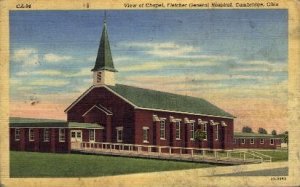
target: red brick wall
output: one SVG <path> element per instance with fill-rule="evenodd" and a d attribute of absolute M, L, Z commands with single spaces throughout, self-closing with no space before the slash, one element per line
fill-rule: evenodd
<path fill-rule="evenodd" d="M 34 130 L 34 141 L 29 141 L 29 128 L 19 128 L 20 130 L 20 139 L 19 141 L 15 141 L 15 128 L 10 128 L 10 148 L 11 150 L 24 151 L 47 152 L 70 152 L 70 143 L 69 130 L 65 128 L 65 142 L 59 142 L 58 130 L 56 127 L 55 129 L 51 128 L 49 132 L 50 139 L 49 142 L 44 142 L 43 132 L 43 128 L 33 128 Z M 51 133 L 53 132 L 54 134 Z"/>
<path fill-rule="evenodd" d="M 260 140 L 261 138 L 253 138 L 254 140 L 254 144 L 251 144 L 250 141 L 251 138 L 247 137 L 248 138 L 234 138 L 236 139 L 236 143 L 234 144 L 233 145 L 235 149 L 275 149 L 279 146 L 281 145 L 281 139 L 274 139 L 274 145 L 272 145 L 270 144 L 271 138 L 263 138 L 261 139 L 264 139 L 264 143 L 262 144 L 261 145 Z M 245 139 L 245 144 L 242 144 L 242 140 L 240 139 Z"/>
<path fill-rule="evenodd" d="M 226 149 L 232 149 L 233 147 L 232 143 L 233 139 L 233 119 L 232 119 L 194 115 L 180 114 L 168 112 L 161 112 L 145 110 L 139 110 L 139 109 L 135 111 L 135 144 L 151 145 L 155 143 L 157 145 L 167 146 L 186 147 L 196 147 L 220 149 L 224 149 L 224 144 Z M 200 128 L 198 124 L 198 120 L 199 118 L 204 121 L 208 121 L 213 120 L 220 123 L 223 121 L 227 124 L 227 127 L 222 127 L 221 124 L 218 125 L 219 129 L 219 139 L 217 142 L 213 137 L 213 126 L 207 123 L 208 140 L 201 142 L 197 140 L 190 140 L 190 133 L 185 131 L 190 129 L 188 125 L 184 123 L 184 118 L 186 117 L 190 120 L 195 120 L 195 131 Z M 156 128 L 155 129 L 156 125 L 153 121 L 153 115 L 156 115 L 160 118 L 166 118 L 166 140 L 161 140 L 155 136 L 159 136 L 159 132 Z M 170 123 L 170 116 L 181 119 L 180 141 L 175 139 L 175 124 Z M 143 143 L 143 127 L 149 127 L 149 143 Z M 227 142 L 223 142 L 224 137 L 223 133 L 226 131 Z M 154 135 L 155 131 L 157 133 Z"/>
<path fill-rule="evenodd" d="M 105 88 L 103 87 L 99 87 L 92 90 L 75 105 L 67 112 L 68 121 L 79 122 L 84 122 L 84 118 L 82 116 L 86 111 L 96 104 L 100 104 L 112 112 L 113 114 L 111 121 L 112 125 L 111 126 L 111 133 L 112 137 L 111 138 L 112 142 L 116 142 L 117 135 L 116 134 L 116 127 L 123 126 L 123 143 L 134 143 L 134 138 L 133 134 L 134 130 L 134 108 L 123 100 Z M 105 132 L 107 129 L 105 127 Z M 103 124 L 104 125 L 107 123 Z"/>

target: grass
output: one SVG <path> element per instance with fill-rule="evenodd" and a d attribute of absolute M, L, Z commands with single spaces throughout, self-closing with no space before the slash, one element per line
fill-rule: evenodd
<path fill-rule="evenodd" d="M 288 151 L 286 150 L 279 151 L 279 150 L 262 151 L 257 151 L 256 149 L 256 152 L 260 152 L 261 153 L 272 157 L 272 162 L 281 161 L 288 161 Z"/>
<path fill-rule="evenodd" d="M 94 155 L 70 154 L 39 153 L 31 152 L 22 152 L 10 151 L 10 176 L 13 177 L 87 177 L 100 176 L 117 175 L 134 173 L 163 171 L 178 170 L 200 168 L 215 166 L 210 164 L 169 161 L 148 159 L 130 158 L 106 156 Z"/>

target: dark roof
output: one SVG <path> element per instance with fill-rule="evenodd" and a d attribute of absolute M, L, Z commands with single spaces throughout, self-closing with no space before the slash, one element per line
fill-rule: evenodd
<path fill-rule="evenodd" d="M 279 138 L 277 135 L 267 134 L 251 133 L 235 132 L 234 133 L 234 137 L 239 137 L 252 138 L 250 137 L 257 138 L 261 138 L 259 137 L 263 138 L 270 137 Z"/>
<path fill-rule="evenodd" d="M 14 117 L 10 117 L 10 122 L 9 120 L 10 126 L 11 127 L 33 127 L 31 128 L 38 127 L 51 128 L 55 127 L 60 128 L 94 128 L 94 129 L 98 128 L 102 129 L 104 127 L 100 125 L 93 123 L 85 123 L 69 122 L 61 120 L 49 119 L 44 119 L 26 118 Z"/>
<path fill-rule="evenodd" d="M 234 116 L 228 113 L 214 105 L 203 99 L 189 96 L 185 96 L 171 93 L 164 92 L 129 86 L 125 85 L 117 84 L 114 86 L 107 86 L 118 94 L 138 107 L 144 108 L 164 110 L 179 112 L 184 112 L 196 114 L 201 114 L 217 116 L 228 117 L 233 118 Z"/>
<path fill-rule="evenodd" d="M 113 72 L 117 72 L 117 71 L 114 67 L 113 61 L 112 59 L 112 55 L 109 42 L 107 30 L 106 24 L 104 21 L 103 31 L 102 29 L 102 34 L 99 47 L 95 64 L 94 69 L 93 67 L 92 71 L 104 70 L 108 70 Z"/>

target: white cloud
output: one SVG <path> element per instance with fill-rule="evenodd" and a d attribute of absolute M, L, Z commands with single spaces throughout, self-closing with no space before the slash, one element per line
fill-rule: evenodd
<path fill-rule="evenodd" d="M 232 69 L 233 71 L 242 72 L 286 72 L 288 67 L 287 63 L 282 63 L 266 61 L 244 61 L 243 64 L 248 65 L 250 66 L 246 67 L 236 67 Z"/>
<path fill-rule="evenodd" d="M 57 62 L 71 60 L 72 58 L 71 56 L 67 56 L 59 55 L 51 53 L 47 54 L 45 54 L 43 58 L 45 61 L 50 62 Z"/>
<path fill-rule="evenodd" d="M 43 70 L 28 72 L 24 72 L 26 71 L 16 73 L 17 76 L 21 76 L 36 75 L 41 75 L 52 76 L 63 75 L 63 72 L 57 70 L 53 70 L 49 69 L 51 70 Z"/>
<path fill-rule="evenodd" d="M 91 68 L 83 68 L 78 71 L 79 72 L 73 73 L 69 73 L 71 72 L 65 73 L 66 78 L 67 77 L 76 77 L 87 76 L 92 75 Z"/>
<path fill-rule="evenodd" d="M 171 57 L 183 55 L 188 54 L 192 52 L 198 52 L 200 51 L 199 48 L 195 48 L 194 46 L 186 45 L 181 45 L 174 42 L 160 42 L 162 43 L 155 42 L 151 43 L 139 42 L 133 42 L 131 43 L 121 43 L 120 45 L 123 47 L 136 48 L 140 50 L 145 52 L 147 54 L 153 55 L 161 57 Z"/>
<path fill-rule="evenodd" d="M 35 80 L 29 83 L 29 85 L 34 86 L 46 86 L 59 87 L 64 86 L 70 83 L 69 82 L 68 80 L 56 79 L 38 79 L 40 80 Z"/>
<path fill-rule="evenodd" d="M 17 62 L 22 64 L 24 66 L 34 66 L 39 64 L 39 58 L 38 51 L 36 49 L 32 48 L 22 48 L 24 49 L 19 49 L 14 51 L 13 54 L 12 59 Z"/>

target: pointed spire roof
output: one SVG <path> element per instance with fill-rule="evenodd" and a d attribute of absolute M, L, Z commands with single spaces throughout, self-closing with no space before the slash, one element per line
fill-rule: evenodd
<path fill-rule="evenodd" d="M 113 72 L 117 72 L 117 71 L 114 67 L 113 61 L 109 42 L 107 29 L 106 22 L 106 12 L 105 14 L 103 27 L 102 34 L 99 47 L 95 64 L 94 69 L 93 67 L 92 71 L 105 70 L 111 71 Z"/>

